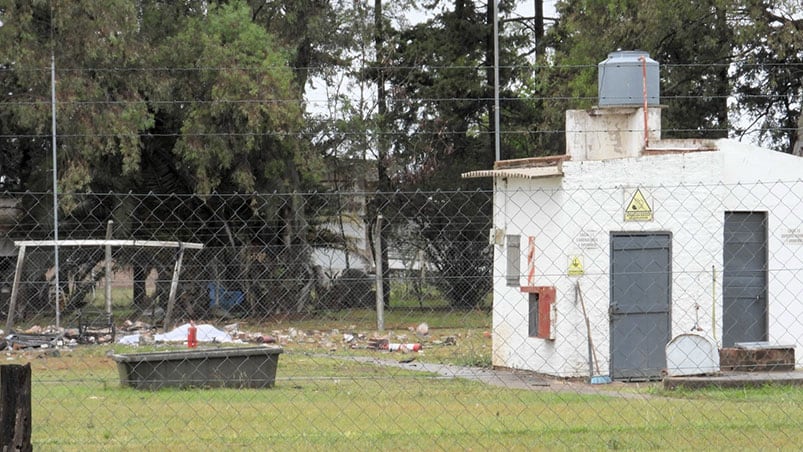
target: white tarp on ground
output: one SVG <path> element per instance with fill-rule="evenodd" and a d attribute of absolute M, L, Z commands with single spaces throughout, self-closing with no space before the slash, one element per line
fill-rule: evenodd
<path fill-rule="evenodd" d="M 201 324 L 196 325 L 197 331 L 197 338 L 198 342 L 214 342 L 218 343 L 233 342 L 232 337 L 227 333 L 208 324 Z M 188 335 L 188 331 L 190 324 L 186 323 L 168 332 L 154 335 L 155 342 L 186 342 Z M 117 342 L 123 344 L 134 345 L 139 344 L 141 334 L 135 334 L 122 337 Z"/>

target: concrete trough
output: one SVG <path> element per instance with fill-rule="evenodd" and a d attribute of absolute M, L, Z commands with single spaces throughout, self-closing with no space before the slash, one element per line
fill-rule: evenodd
<path fill-rule="evenodd" d="M 121 384 L 143 390 L 155 390 L 167 387 L 186 388 L 190 387 L 205 388 L 268 388 L 274 386 L 279 355 L 284 351 L 280 346 L 260 346 L 258 347 L 237 347 L 206 349 L 190 349 L 186 350 L 112 355 L 113 360 L 117 363 Z"/>

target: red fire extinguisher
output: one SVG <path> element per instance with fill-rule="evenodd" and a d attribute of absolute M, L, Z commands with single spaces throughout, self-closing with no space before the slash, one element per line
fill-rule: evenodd
<path fill-rule="evenodd" d="M 197 329 L 193 321 L 191 321 L 188 330 L 188 337 L 187 342 L 188 348 L 195 348 L 197 345 Z"/>

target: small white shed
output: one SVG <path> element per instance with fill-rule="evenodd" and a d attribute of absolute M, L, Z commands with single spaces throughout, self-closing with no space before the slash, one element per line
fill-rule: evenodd
<path fill-rule="evenodd" d="M 661 105 L 648 105 L 646 97 L 642 105 L 614 105 L 566 112 L 566 154 L 561 156 L 499 161 L 492 170 L 469 172 L 463 177 L 492 177 L 494 181 L 494 227 L 490 237 L 494 244 L 493 365 L 565 377 L 589 376 L 590 359 L 595 356 L 602 373 L 618 379 L 658 378 L 666 371 L 666 345 L 676 336 L 692 332 L 705 337 L 719 348 L 745 342 L 764 342 L 794 346 L 803 342 L 803 235 L 803 158 L 729 140 L 661 139 Z M 588 329 L 593 340 L 593 351 L 588 345 Z"/>

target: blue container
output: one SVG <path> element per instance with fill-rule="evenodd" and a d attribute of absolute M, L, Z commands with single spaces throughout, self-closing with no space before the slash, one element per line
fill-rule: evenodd
<path fill-rule="evenodd" d="M 244 293 L 241 291 L 236 291 L 228 290 L 210 282 L 208 286 L 210 301 L 209 308 L 219 307 L 228 311 L 242 304 L 244 300 Z"/>

